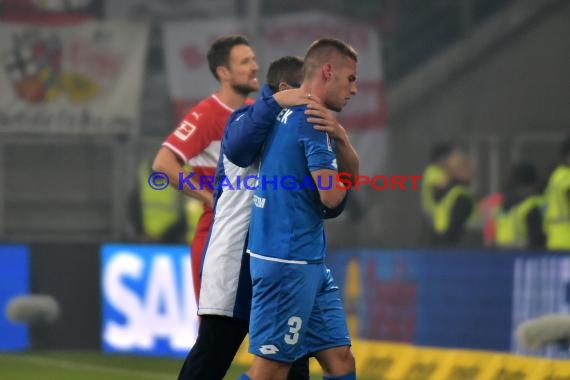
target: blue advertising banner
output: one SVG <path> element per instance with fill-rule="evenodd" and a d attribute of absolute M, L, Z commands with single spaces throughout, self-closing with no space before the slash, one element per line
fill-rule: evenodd
<path fill-rule="evenodd" d="M 548 315 L 559 315 L 570 316 L 570 256 L 559 254 L 551 254 L 547 256 L 531 257 L 517 257 L 514 262 L 513 324 L 515 327 L 528 320 Z M 539 350 L 528 350 L 521 346 L 513 336 L 512 343 L 512 351 L 521 354 L 541 355 L 548 357 L 569 359 L 570 355 L 567 343 L 558 345 L 553 344 Z"/>
<path fill-rule="evenodd" d="M 103 351 L 162 356 L 184 356 L 193 345 L 197 336 L 198 320 L 191 275 L 189 250 L 186 246 L 139 245 L 106 244 L 102 246 L 101 257 L 102 315 L 102 341 Z"/>
<path fill-rule="evenodd" d="M 347 317 L 353 334 L 359 338 L 412 343 L 418 345 L 504 351 L 522 351 L 513 340 L 514 332 L 520 323 L 528 319 L 550 313 L 568 313 L 570 309 L 570 255 L 547 256 L 542 252 L 455 251 L 415 250 L 362 250 L 358 251 L 335 251 L 328 255 L 327 262 L 344 294 Z M 552 357 L 568 357 L 568 352 L 558 356 L 552 353 L 553 348 L 541 354 Z"/>
<path fill-rule="evenodd" d="M 23 324 L 18 324 L 8 320 L 5 311 L 8 304 L 13 297 L 25 295 L 29 294 L 29 256 L 28 247 L 24 245 L 0 245 L 0 347 L 0 351 L 9 350 L 25 350 L 29 347 L 28 330 L 27 326 Z"/>
<path fill-rule="evenodd" d="M 570 312 L 570 255 L 547 255 L 543 252 L 443 251 L 429 250 L 347 250 L 331 252 L 326 261 L 343 293 L 347 320 L 352 335 L 357 338 L 411 343 L 415 345 L 514 352 L 562 358 L 570 357 L 568 353 L 554 347 L 540 352 L 526 352 L 513 340 L 515 330 L 523 321 L 546 314 Z M 101 249 L 102 341 L 103 351 L 164 356 L 184 356 L 196 340 L 198 321 L 193 293 L 188 246 L 106 244 Z"/>

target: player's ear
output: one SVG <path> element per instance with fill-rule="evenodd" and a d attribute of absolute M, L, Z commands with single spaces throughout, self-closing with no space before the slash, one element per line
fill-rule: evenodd
<path fill-rule="evenodd" d="M 285 82 L 280 82 L 278 86 L 278 91 L 282 91 L 287 90 L 293 88 L 290 85 Z"/>
<path fill-rule="evenodd" d="M 216 71 L 217 75 L 220 80 L 224 79 L 228 79 L 230 76 L 230 72 L 228 67 L 223 65 L 219 65 L 221 66 L 217 66 Z"/>
<path fill-rule="evenodd" d="M 323 78 L 325 81 L 329 81 L 332 77 L 332 73 L 333 69 L 332 64 L 328 63 L 327 63 L 322 66 L 322 72 Z"/>

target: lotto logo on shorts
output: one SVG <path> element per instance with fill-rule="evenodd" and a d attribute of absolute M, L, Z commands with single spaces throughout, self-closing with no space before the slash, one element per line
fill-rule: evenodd
<path fill-rule="evenodd" d="M 279 350 L 275 345 L 262 345 L 259 350 L 262 354 L 267 355 L 277 354 L 275 353 L 279 352 Z"/>

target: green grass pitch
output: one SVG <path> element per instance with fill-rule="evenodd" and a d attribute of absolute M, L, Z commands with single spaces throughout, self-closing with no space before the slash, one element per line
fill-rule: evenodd
<path fill-rule="evenodd" d="M 0 380 L 176 380 L 183 358 L 162 358 L 142 356 L 135 356 L 112 354 L 105 354 L 95 351 L 34 351 L 18 353 L 0 352 Z M 224 380 L 234 380 L 247 369 L 247 367 L 234 364 L 229 370 Z M 311 374 L 311 380 L 323 379 L 321 374 Z M 369 378 L 359 377 L 360 380 L 373 380 Z"/>
<path fill-rule="evenodd" d="M 184 359 L 173 359 L 150 357 L 103 354 L 98 352 L 77 352 L 52 352 L 0 353 L 0 379 L 11 380 L 175 380 Z M 230 380 L 235 379 L 247 368 L 233 365 L 225 379 Z"/>

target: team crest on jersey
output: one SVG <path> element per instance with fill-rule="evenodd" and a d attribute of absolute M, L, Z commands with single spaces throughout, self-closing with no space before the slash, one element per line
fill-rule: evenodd
<path fill-rule="evenodd" d="M 196 129 L 195 125 L 185 120 L 180 123 L 180 124 L 176 129 L 174 133 L 174 135 L 178 138 L 183 141 L 185 141 L 193 134 Z"/>

